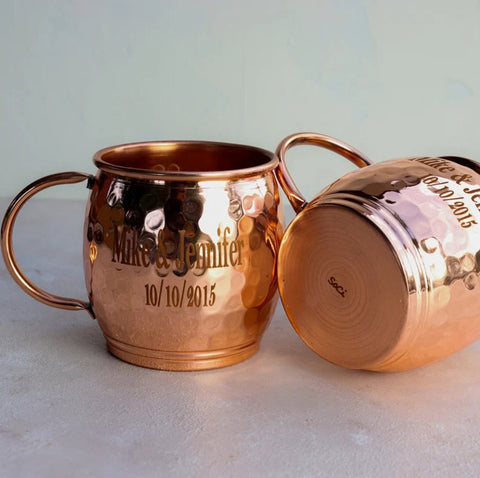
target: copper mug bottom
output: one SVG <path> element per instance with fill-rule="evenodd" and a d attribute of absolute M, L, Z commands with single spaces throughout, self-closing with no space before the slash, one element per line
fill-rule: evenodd
<path fill-rule="evenodd" d="M 322 135 L 300 133 L 284 140 L 277 150 L 280 162 L 279 180 L 297 214 L 285 233 L 279 253 L 278 278 L 281 297 L 287 314 L 292 324 L 306 344 L 326 360 L 346 368 L 379 371 L 403 371 L 435 362 L 471 344 L 480 337 L 480 165 L 471 159 L 456 157 L 414 157 L 369 164 L 367 157 L 358 162 L 358 155 L 352 159 L 363 168 L 347 174 L 324 189 L 310 203 L 305 200 L 291 178 L 285 165 L 285 151 L 296 144 L 312 143 L 331 149 L 352 160 L 351 148 L 339 146 L 338 141 Z"/>
<path fill-rule="evenodd" d="M 281 249 L 285 258 L 279 270 L 280 288 L 286 311 L 291 323 L 307 345 L 329 361 L 342 367 L 375 370 L 398 370 L 410 366 L 411 359 L 405 360 L 403 343 L 412 328 L 416 326 L 415 303 L 417 298 L 409 293 L 404 271 L 397 252 L 391 243 L 386 223 L 380 230 L 371 220 L 364 209 L 346 201 L 329 198 L 317 202 L 303 211 L 303 221 L 294 221 L 290 226 Z M 309 267 L 299 272 L 298 260 L 294 261 L 292 255 L 293 249 L 301 257 L 309 256 Z M 312 243 L 317 243 L 314 253 L 309 252 Z"/>

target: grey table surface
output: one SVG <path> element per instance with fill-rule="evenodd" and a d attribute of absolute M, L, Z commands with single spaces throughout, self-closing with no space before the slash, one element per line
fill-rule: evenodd
<path fill-rule="evenodd" d="M 228 368 L 201 372 L 165 372 L 146 369 L 123 363 L 107 353 L 100 327 L 83 312 L 73 312 L 47 307 L 24 294 L 11 278 L 2 262 L 0 269 L 0 475 L 4 477 L 161 476 L 329 476 L 352 477 L 403 476 L 480 476 L 480 342 L 433 365 L 405 373 L 385 374 L 345 370 L 327 363 L 305 346 L 291 327 L 280 303 L 263 340 L 259 352 L 247 361 Z M 79 201 L 36 199 L 24 208 L 15 228 L 14 241 L 19 261 L 27 274 L 50 292 L 86 299 L 82 273 L 81 243 L 85 203 Z M 2 214 L 8 204 L 7 198 L 0 201 Z"/>

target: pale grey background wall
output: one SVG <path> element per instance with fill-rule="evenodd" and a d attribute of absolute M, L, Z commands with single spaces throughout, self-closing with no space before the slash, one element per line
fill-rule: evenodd
<path fill-rule="evenodd" d="M 245 1 L 184 0 L 172 1 L 122 0 L 0 0 L 0 127 L 1 196 L 13 196 L 21 187 L 40 176 L 63 170 L 95 171 L 90 158 L 97 149 L 116 143 L 157 139 L 206 139 L 254 144 L 272 150 L 283 136 L 301 130 L 314 130 L 336 136 L 366 152 L 374 161 L 415 154 L 455 154 L 480 159 L 479 117 L 480 109 L 480 2 L 476 0 L 323 0 Z M 308 153 L 291 153 L 292 173 L 308 196 L 352 166 L 307 147 Z M 49 189 L 43 196 L 86 197 L 83 186 L 62 186 L 56 193 Z"/>

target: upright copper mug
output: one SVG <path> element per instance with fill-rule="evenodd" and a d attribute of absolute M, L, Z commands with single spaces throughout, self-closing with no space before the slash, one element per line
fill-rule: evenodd
<path fill-rule="evenodd" d="M 278 276 L 281 298 L 290 321 L 303 340 L 316 352 L 330 362 L 349 368 L 382 371 L 404 370 L 434 362 L 470 344 L 480 336 L 480 167 L 475 161 L 456 157 L 417 157 L 383 162 L 373 165 L 360 153 L 330 137 L 313 133 L 301 133 L 285 139 L 276 150 L 280 160 L 278 178 L 297 215 L 286 231 L 279 253 Z M 315 144 L 335 151 L 365 168 L 347 174 L 322 191 L 317 197 L 307 203 L 290 176 L 285 165 L 285 151 L 297 144 Z"/>
<path fill-rule="evenodd" d="M 221 143 L 199 142 L 151 142 L 115 146 L 95 153 L 94 162 L 98 169 L 96 176 L 73 172 L 61 173 L 43 178 L 26 187 L 13 201 L 5 215 L 2 227 L 2 250 L 7 267 L 15 280 L 29 294 L 47 305 L 72 310 L 87 310 L 99 323 L 111 352 L 121 359 L 142 366 L 173 370 L 198 370 L 230 365 L 245 359 L 255 352 L 277 301 L 276 258 L 283 231 L 278 189 L 273 172 L 278 162 L 273 153 L 254 147 Z M 37 192 L 53 185 L 85 181 L 91 190 L 86 210 L 84 233 L 84 269 L 89 302 L 56 296 L 41 289 L 31 282 L 20 269 L 14 256 L 11 237 L 16 216 L 25 202 Z"/>

